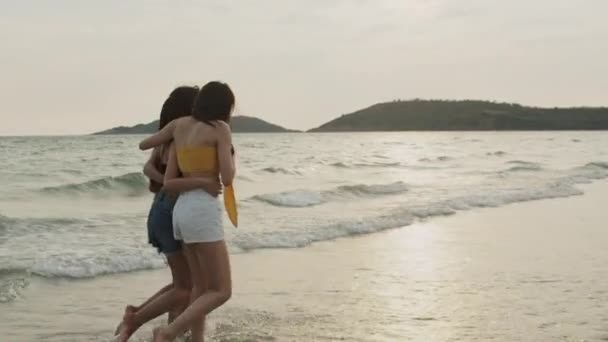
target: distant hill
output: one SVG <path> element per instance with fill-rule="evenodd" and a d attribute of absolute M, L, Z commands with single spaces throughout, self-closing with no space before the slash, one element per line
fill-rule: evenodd
<path fill-rule="evenodd" d="M 236 116 L 231 119 L 231 128 L 233 132 L 249 133 L 264 132 L 297 132 L 297 131 L 288 129 L 265 121 L 258 118 L 245 116 Z"/>
<path fill-rule="evenodd" d="M 418 130 L 422 131 L 435 130 L 443 131 L 450 130 L 608 130 L 608 108 L 603 107 L 595 108 L 588 107 L 572 108 L 544 108 L 528 107 L 517 104 L 499 103 L 484 101 L 470 101 L 413 100 L 382 103 L 342 116 L 309 131 L 316 132 L 363 131 L 403 131 Z"/>
<path fill-rule="evenodd" d="M 286 132 L 296 132 L 277 125 L 272 124 L 258 118 L 245 116 L 236 116 L 232 118 L 231 123 L 232 131 L 238 133 L 263 133 Z M 115 127 L 104 131 L 93 133 L 95 135 L 133 134 L 150 134 L 157 131 L 159 122 L 157 120 L 147 124 L 140 124 L 128 127 L 124 126 Z"/>

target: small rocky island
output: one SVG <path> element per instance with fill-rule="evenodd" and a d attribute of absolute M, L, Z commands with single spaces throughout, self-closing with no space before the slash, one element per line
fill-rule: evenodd
<path fill-rule="evenodd" d="M 608 108 L 603 107 L 548 108 L 528 107 L 517 104 L 476 101 L 411 100 L 380 103 L 372 106 L 340 117 L 309 131 L 312 132 L 374 131 L 432 131 L 527 130 L 608 130 Z"/>
<path fill-rule="evenodd" d="M 265 121 L 258 118 L 246 116 L 234 116 L 231 121 L 232 131 L 238 133 L 268 133 L 291 132 L 296 132 L 282 127 Z M 121 126 L 94 133 L 94 135 L 105 135 L 128 134 L 150 134 L 156 132 L 158 129 L 159 121 L 158 120 L 145 124 L 140 124 L 133 126 Z"/>

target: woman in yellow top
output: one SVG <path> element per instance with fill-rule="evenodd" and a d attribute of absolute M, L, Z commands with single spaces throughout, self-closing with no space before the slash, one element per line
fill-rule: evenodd
<path fill-rule="evenodd" d="M 176 238 L 183 241 L 193 284 L 191 305 L 168 326 L 154 329 L 154 342 L 171 341 L 190 328 L 192 332 L 192 342 L 203 341 L 203 317 L 226 302 L 231 296 L 232 287 L 229 257 L 224 239 L 221 206 L 218 199 L 202 190 L 190 190 L 219 178 L 226 189 L 230 189 L 235 175 L 235 168 L 229 123 L 235 100 L 233 93 L 227 84 L 218 82 L 211 82 L 201 88 L 195 100 L 191 116 L 174 120 L 159 132 L 140 143 L 140 148 L 145 150 L 173 140 L 165 175 L 164 190 L 180 193 L 173 213 L 174 233 Z M 228 201 L 228 208 L 234 209 L 232 201 Z"/>

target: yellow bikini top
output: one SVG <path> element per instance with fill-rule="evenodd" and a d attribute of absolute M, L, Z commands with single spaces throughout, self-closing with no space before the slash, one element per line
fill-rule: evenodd
<path fill-rule="evenodd" d="M 180 170 L 187 173 L 196 173 L 205 172 L 218 174 L 219 170 L 219 164 L 216 146 L 193 146 L 191 147 L 176 147 L 177 160 Z M 224 204 L 228 215 L 233 225 L 236 227 L 238 226 L 238 216 L 235 193 L 233 186 L 226 186 L 224 190 Z"/>
<path fill-rule="evenodd" d="M 202 172 L 215 173 L 219 172 L 217 149 L 213 146 L 198 146 L 194 147 L 180 147 L 176 148 L 178 165 L 182 172 L 193 173 L 198 173 Z"/>

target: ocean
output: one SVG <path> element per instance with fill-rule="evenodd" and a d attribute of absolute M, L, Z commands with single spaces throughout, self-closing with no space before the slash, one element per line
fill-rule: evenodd
<path fill-rule="evenodd" d="M 240 209 L 239 228 L 233 228 L 225 218 L 225 229 L 231 253 L 246 256 L 256 250 L 306 248 L 315 243 L 406 227 L 416 223 L 480 208 L 501 207 L 512 203 L 583 195 L 581 185 L 608 178 L 608 135 L 604 132 L 405 132 L 401 133 L 234 134 L 237 162 L 236 190 Z M 147 243 L 146 220 L 152 196 L 147 189 L 147 180 L 140 171 L 149 154 L 136 148 L 143 136 L 120 136 L 0 137 L 0 298 L 0 307 L 22 300 L 33 279 L 74 281 L 166 267 L 163 258 Z"/>

